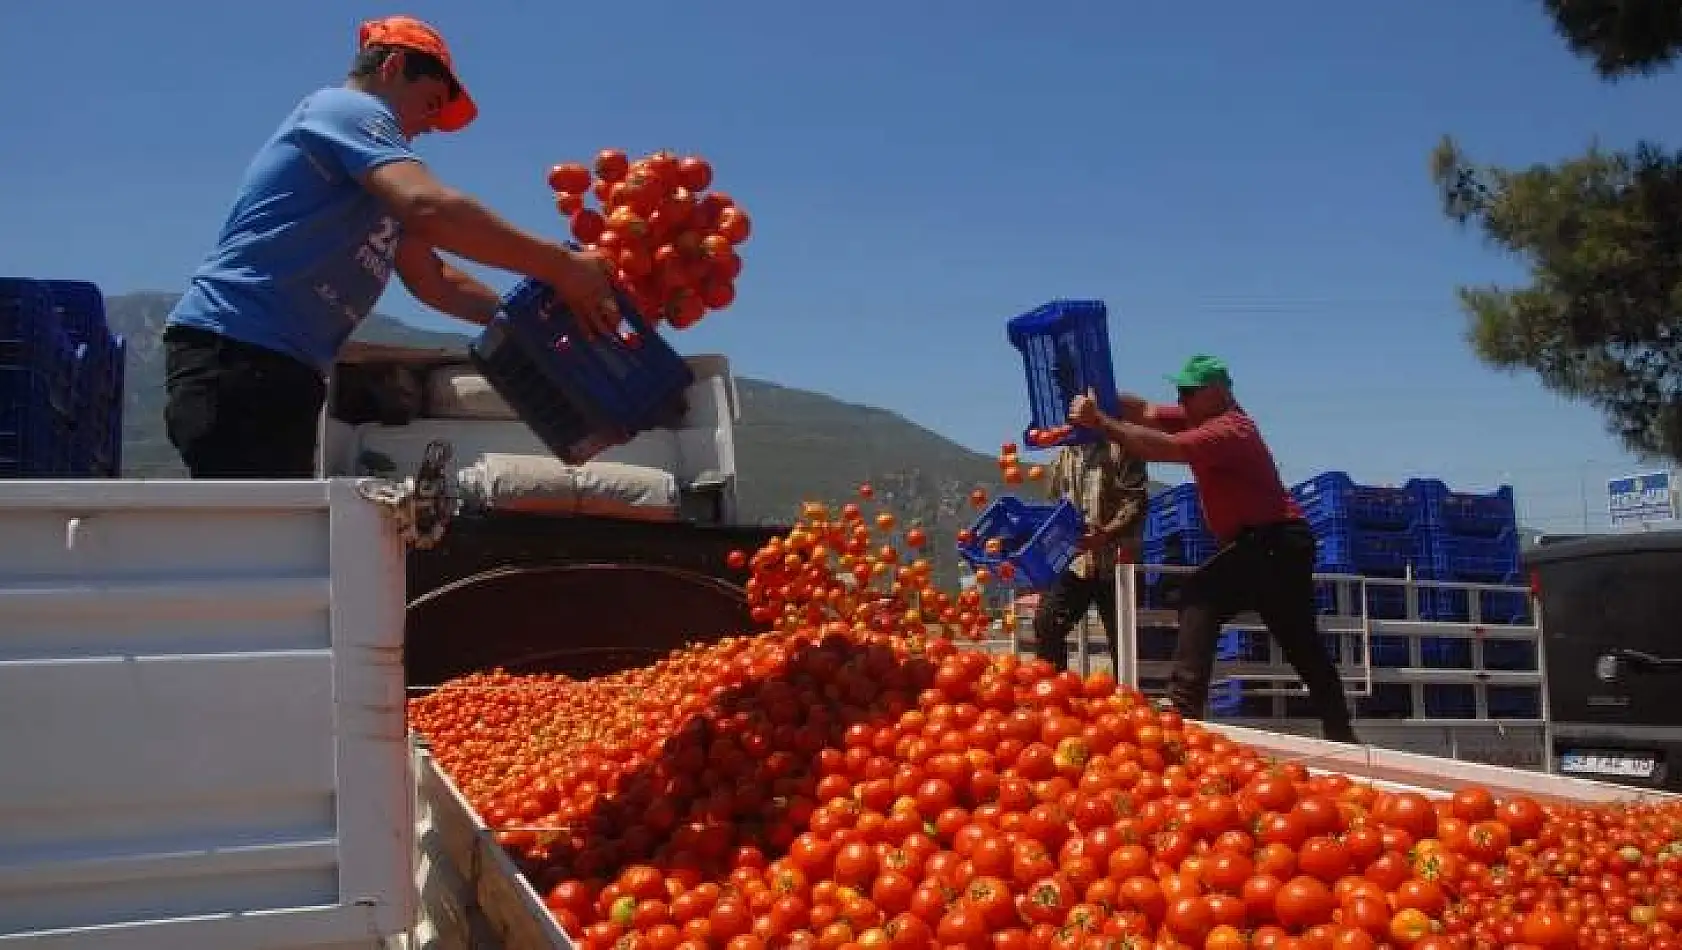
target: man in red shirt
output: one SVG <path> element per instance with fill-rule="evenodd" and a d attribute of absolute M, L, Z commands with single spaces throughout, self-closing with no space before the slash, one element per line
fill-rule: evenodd
<path fill-rule="evenodd" d="M 1097 430 L 1142 461 L 1186 464 L 1191 468 L 1208 527 L 1222 548 L 1189 578 L 1181 598 L 1179 634 L 1169 689 L 1169 698 L 1182 716 L 1200 717 L 1204 714 L 1220 628 L 1240 612 L 1255 610 L 1309 690 L 1327 739 L 1356 742 L 1342 685 L 1318 632 L 1312 574 L 1316 555 L 1315 537 L 1286 488 L 1256 423 L 1233 398 L 1231 376 L 1222 360 L 1197 354 L 1172 379 L 1178 390 L 1178 406 L 1154 405 L 1137 396 L 1121 395 L 1121 419 L 1102 414 L 1091 395 L 1074 398 L 1069 412 L 1072 423 Z"/>

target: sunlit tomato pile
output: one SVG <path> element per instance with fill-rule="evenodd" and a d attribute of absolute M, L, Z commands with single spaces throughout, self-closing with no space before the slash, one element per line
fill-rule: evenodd
<path fill-rule="evenodd" d="M 632 160 L 620 149 L 603 149 L 590 167 L 574 161 L 553 166 L 546 177 L 559 212 L 569 218 L 572 234 L 583 246 L 600 252 L 615 265 L 617 281 L 644 315 L 683 330 L 698 323 L 707 312 L 728 308 L 735 299 L 735 281 L 743 266 L 737 249 L 751 234 L 751 221 L 746 211 L 726 192 L 711 190 L 714 170 L 705 158 L 660 151 Z M 592 196 L 597 206 L 586 206 Z"/>
<path fill-rule="evenodd" d="M 466 677 L 412 703 L 410 719 L 566 928 L 586 950 L 969 948 L 973 950 L 1106 950 L 1119 947 L 1270 948 L 1677 947 L 1682 917 L 1682 808 L 1671 806 L 1562 807 L 1465 788 L 1440 801 L 1278 762 L 1157 707 L 1105 675 L 1056 674 L 1043 663 L 961 649 L 943 631 L 973 632 L 981 623 L 979 600 L 934 592 L 911 533 L 888 513 L 812 505 L 790 535 L 736 562 L 750 568 L 755 610 L 769 631 L 684 649 L 651 666 L 589 681 L 494 672 Z"/>

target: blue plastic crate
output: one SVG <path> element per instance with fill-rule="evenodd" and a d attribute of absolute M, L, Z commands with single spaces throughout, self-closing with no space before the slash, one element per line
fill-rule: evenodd
<path fill-rule="evenodd" d="M 1177 634 L 1173 628 L 1153 627 L 1143 627 L 1138 630 L 1137 655 L 1139 660 L 1158 661 L 1172 660 L 1177 641 Z"/>
<path fill-rule="evenodd" d="M 1217 639 L 1216 659 L 1224 661 L 1254 663 L 1266 663 L 1271 659 L 1270 636 L 1264 631 L 1224 628 Z"/>
<path fill-rule="evenodd" d="M 1165 488 L 1149 498 L 1143 536 L 1147 542 L 1156 538 L 1188 532 L 1209 533 L 1195 483 L 1187 482 Z"/>
<path fill-rule="evenodd" d="M 1328 471 L 1312 477 L 1294 486 L 1291 490 L 1306 518 L 1312 523 L 1322 519 L 1344 523 L 1360 528 L 1377 529 L 1405 529 L 1414 527 L 1421 517 L 1420 496 L 1404 487 L 1369 486 L 1357 483 L 1344 471 Z"/>
<path fill-rule="evenodd" d="M 1103 302 L 1094 300 L 1055 300 L 1009 321 L 1006 336 L 1022 356 L 1028 392 L 1031 422 L 1024 432 L 1024 442 L 1032 447 L 1026 432 L 1051 429 L 1066 423 L 1068 408 L 1074 397 L 1090 390 L 1096 393 L 1100 407 L 1108 414 L 1118 414 L 1119 408 L 1107 327 L 1107 308 Z M 1095 441 L 1099 436 L 1088 430 L 1077 428 L 1056 445 Z"/>
<path fill-rule="evenodd" d="M 1055 504 L 1030 504 L 1012 496 L 1001 496 L 988 506 L 969 529 L 973 537 L 969 543 L 958 545 L 959 554 L 973 567 L 994 567 L 1007 562 L 1013 565 L 1018 580 L 1033 590 L 1047 589 L 1069 565 L 1077 553 L 1077 544 L 1085 530 L 1084 519 L 1078 508 L 1066 500 Z M 989 541 L 999 540 L 999 554 L 988 554 Z"/>
<path fill-rule="evenodd" d="M 1406 615 L 1406 591 L 1398 586 L 1371 585 L 1366 587 L 1366 615 L 1373 619 L 1404 619 Z M 1330 581 L 1323 581 L 1315 584 L 1317 612 L 1323 615 L 1335 615 L 1339 613 L 1338 583 Z M 1317 571 L 1328 571 L 1327 566 L 1317 565 Z M 1351 606 L 1354 611 L 1359 611 L 1359 604 L 1354 602 Z M 1352 596 L 1358 596 L 1351 581 Z"/>
<path fill-rule="evenodd" d="M 1368 648 L 1370 656 L 1370 662 L 1373 667 L 1394 668 L 1409 666 L 1408 641 L 1407 637 L 1384 635 L 1374 635 L 1369 638 Z"/>
<path fill-rule="evenodd" d="M 1141 561 L 1147 565 L 1154 564 L 1188 566 L 1198 566 L 1212 558 L 1219 549 L 1219 543 L 1206 531 L 1184 531 L 1148 538 L 1141 544 Z"/>
<path fill-rule="evenodd" d="M 53 404 L 49 381 L 41 374 L 27 369 L 0 367 L 0 477 L 18 478 L 51 477 L 70 473 L 74 431 L 71 417 Z"/>
<path fill-rule="evenodd" d="M 1424 536 L 1415 529 L 1392 529 L 1363 527 L 1339 516 L 1326 516 L 1309 522 L 1316 536 L 1317 550 L 1317 569 L 1322 572 L 1385 577 L 1402 577 L 1410 566 L 1417 571 L 1423 570 L 1429 562 Z"/>
<path fill-rule="evenodd" d="M 1244 697 L 1241 683 L 1232 679 L 1212 684 L 1209 693 L 1208 700 L 1209 710 L 1212 715 L 1230 717 L 1240 715 L 1244 710 Z"/>
<path fill-rule="evenodd" d="M 1413 479 L 1404 486 L 1419 499 L 1422 519 L 1428 528 L 1453 535 L 1491 536 L 1517 530 L 1515 495 L 1511 486 L 1502 486 L 1493 493 L 1483 494 L 1451 491 L 1444 482 L 1434 479 Z"/>
<path fill-rule="evenodd" d="M 1494 583 L 1517 574 L 1521 566 L 1520 545 L 1516 530 L 1510 530 L 1491 536 L 1450 535 L 1440 532 L 1432 532 L 1427 535 L 1426 555 L 1420 575 L 1442 580 Z"/>
<path fill-rule="evenodd" d="M 1522 592 L 1480 591 L 1478 595 L 1479 613 L 1476 623 L 1498 625 L 1529 623 L 1530 619 L 1530 599 Z M 1420 592 L 1421 614 L 1423 618 L 1440 622 L 1459 623 L 1472 623 L 1469 592 L 1447 588 L 1422 588 Z M 1520 587 L 1523 577 L 1516 572 L 1506 577 L 1490 579 L 1480 582 Z"/>
<path fill-rule="evenodd" d="M 1486 710 L 1490 719 L 1542 719 L 1540 688 L 1535 686 L 1503 685 L 1491 685 L 1486 687 Z"/>
<path fill-rule="evenodd" d="M 1490 637 L 1483 641 L 1483 665 L 1485 669 L 1500 671 L 1535 671 L 1540 667 L 1537 646 L 1534 641 L 1512 638 Z"/>
<path fill-rule="evenodd" d="M 1435 719 L 1469 719 L 1477 717 L 1475 688 L 1469 684 L 1428 684 L 1423 687 L 1425 717 Z"/>
<path fill-rule="evenodd" d="M 97 285 L 91 282 L 70 280 L 46 280 L 40 282 L 48 293 L 61 327 L 73 343 L 104 344 L 110 335 L 106 316 L 104 296 Z"/>
<path fill-rule="evenodd" d="M 74 371 L 75 351 L 69 339 L 63 331 L 53 310 L 50 296 L 39 281 L 6 278 L 0 280 L 0 366 L 32 370 L 45 376 L 56 403 L 68 399 Z"/>
<path fill-rule="evenodd" d="M 1473 665 L 1471 640 L 1461 637 L 1421 637 L 1421 660 L 1424 667 L 1440 669 L 1471 669 Z"/>
<path fill-rule="evenodd" d="M 1412 713 L 1412 700 L 1410 687 L 1405 684 L 1389 683 L 1375 683 L 1369 696 L 1353 698 L 1354 713 L 1358 719 L 1389 719 L 1410 718 Z"/>
<path fill-rule="evenodd" d="M 502 309 L 470 347 L 470 355 L 479 370 L 522 419 L 559 458 L 571 464 L 582 464 L 606 448 L 625 442 L 644 430 L 677 423 L 684 411 L 683 394 L 695 382 L 692 370 L 623 294 L 618 295 L 620 311 L 635 332 L 634 338 L 612 335 L 585 340 L 576 321 L 545 284 L 527 278 L 505 296 Z"/>

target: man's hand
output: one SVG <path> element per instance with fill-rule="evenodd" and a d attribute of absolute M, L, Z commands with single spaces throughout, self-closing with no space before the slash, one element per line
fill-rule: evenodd
<path fill-rule="evenodd" d="M 1114 533 L 1102 527 L 1089 527 L 1077 543 L 1078 550 L 1085 552 L 1102 550 L 1113 545 L 1115 538 Z"/>
<path fill-rule="evenodd" d="M 1086 393 L 1075 397 L 1071 402 L 1069 410 L 1069 421 L 1074 424 L 1086 428 L 1093 428 L 1100 424 L 1101 416 L 1094 391 L 1090 390 Z"/>
<path fill-rule="evenodd" d="M 562 248 L 548 273 L 531 275 L 553 286 L 558 298 L 577 319 L 585 336 L 589 338 L 613 334 L 622 320 L 609 274 L 611 265 L 599 254 L 589 251 L 578 251 Z"/>

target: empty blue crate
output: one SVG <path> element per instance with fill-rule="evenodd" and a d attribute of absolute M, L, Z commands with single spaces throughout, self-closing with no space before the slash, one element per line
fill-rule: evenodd
<path fill-rule="evenodd" d="M 50 385 L 42 374 L 27 369 L 0 367 L 0 477 L 15 478 L 48 477 L 67 474 L 70 470 L 73 431 L 71 416 L 54 405 L 51 399 Z"/>
<path fill-rule="evenodd" d="M 1208 533 L 1195 483 L 1188 482 L 1164 488 L 1149 498 L 1144 534 L 1146 542 L 1153 539 L 1188 532 Z"/>
<path fill-rule="evenodd" d="M 1229 628 L 1225 628 L 1217 638 L 1216 659 L 1224 661 L 1246 663 L 1268 663 L 1271 659 L 1270 636 L 1264 631 Z"/>
<path fill-rule="evenodd" d="M 695 381 L 692 370 L 623 294 L 618 295 L 619 310 L 635 332 L 585 339 L 574 316 L 559 302 L 550 286 L 527 278 L 504 297 L 502 309 L 470 347 L 470 357 L 481 372 L 517 414 L 562 461 L 577 465 L 647 429 L 676 424 L 685 412 L 684 393 Z"/>
<path fill-rule="evenodd" d="M 50 296 L 41 282 L 31 280 L 0 278 L 0 366 L 30 369 L 46 376 L 56 402 L 67 399 L 74 367 L 75 351 L 69 338 L 60 327 Z"/>
<path fill-rule="evenodd" d="M 1427 684 L 1422 687 L 1424 703 L 1424 718 L 1435 719 L 1467 719 L 1476 718 L 1477 713 L 1475 688 L 1470 684 Z"/>
<path fill-rule="evenodd" d="M 973 567 L 995 568 L 1004 563 L 1012 564 L 1017 581 L 1036 590 L 1047 589 L 1069 565 L 1077 553 L 1077 544 L 1085 529 L 1084 519 L 1078 508 L 1066 500 L 1055 504 L 1030 504 L 1012 496 L 1001 496 L 985 509 L 971 527 L 969 541 L 958 545 L 959 554 Z"/>
<path fill-rule="evenodd" d="M 1536 641 L 1514 638 L 1491 637 L 1484 640 L 1482 645 L 1483 659 L 1483 668 L 1496 671 L 1535 671 L 1540 667 Z"/>
<path fill-rule="evenodd" d="M 1486 708 L 1489 719 L 1542 719 L 1540 687 L 1535 686 L 1491 685 L 1486 687 Z"/>
<path fill-rule="evenodd" d="M 106 317 L 104 298 L 98 286 L 92 282 L 69 280 L 46 280 L 41 282 L 49 295 L 60 326 L 73 343 L 103 344 L 110 335 Z"/>
<path fill-rule="evenodd" d="M 1517 530 L 1515 497 L 1511 486 L 1502 486 L 1492 493 L 1484 494 L 1451 491 L 1444 482 L 1434 479 L 1413 479 L 1404 486 L 1418 498 L 1423 522 L 1432 530 L 1453 535 L 1492 536 Z"/>
<path fill-rule="evenodd" d="M 1007 332 L 1008 341 L 1022 353 L 1031 417 L 1030 425 L 1024 431 L 1024 442 L 1036 448 L 1027 433 L 1034 430 L 1046 431 L 1066 423 L 1068 407 L 1074 397 L 1090 390 L 1096 392 L 1101 409 L 1113 415 L 1119 412 L 1107 326 L 1107 308 L 1103 302 L 1094 300 L 1056 300 L 1008 321 Z M 1095 441 L 1097 435 L 1079 427 L 1053 445 Z"/>
<path fill-rule="evenodd" d="M 1342 523 L 1369 529 L 1407 529 L 1415 527 L 1422 514 L 1418 495 L 1404 487 L 1373 486 L 1356 483 L 1348 473 L 1340 471 L 1328 471 L 1308 479 L 1292 487 L 1292 493 L 1309 522 Z"/>
<path fill-rule="evenodd" d="M 1332 581 L 1318 581 L 1315 586 L 1317 612 L 1324 615 L 1361 616 L 1360 592 L 1362 585 L 1356 580 Z M 1404 619 L 1406 615 L 1406 590 L 1398 585 L 1367 584 L 1366 589 L 1365 615 L 1373 619 Z M 1352 573 L 1345 565 L 1317 562 L 1316 571 L 1322 573 Z M 1340 603 L 1339 587 L 1348 588 L 1347 603 Z M 1369 571 L 1366 577 L 1381 576 Z"/>
<path fill-rule="evenodd" d="M 1210 687 L 1208 699 L 1209 711 L 1213 716 L 1232 717 L 1240 715 L 1244 710 L 1244 697 L 1241 681 L 1228 680 L 1214 683 Z"/>

